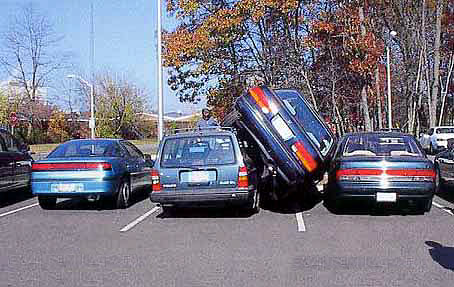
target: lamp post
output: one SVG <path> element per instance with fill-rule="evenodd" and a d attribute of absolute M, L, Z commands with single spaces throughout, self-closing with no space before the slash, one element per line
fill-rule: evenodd
<path fill-rule="evenodd" d="M 161 0 L 158 0 L 157 3 L 158 7 L 157 12 L 158 13 L 157 18 L 157 25 L 158 47 L 158 140 L 161 141 L 163 137 L 164 122 L 163 119 L 163 97 L 162 66 L 162 46 L 161 23 L 161 15 L 162 13 Z"/>
<path fill-rule="evenodd" d="M 85 80 L 79 76 L 75 75 L 67 75 L 67 78 L 77 79 L 80 82 L 84 84 L 90 88 L 90 112 L 89 127 L 91 130 L 91 138 L 95 139 L 95 126 L 94 107 L 94 85 Z"/>
<path fill-rule="evenodd" d="M 392 111 L 391 84 L 390 65 L 390 53 L 389 42 L 386 46 L 387 66 L 386 64 L 387 70 L 387 84 L 388 88 L 387 93 L 388 115 L 388 127 L 391 131 L 392 125 Z M 398 33 L 395 31 L 391 31 L 389 36 L 395 37 Z"/>

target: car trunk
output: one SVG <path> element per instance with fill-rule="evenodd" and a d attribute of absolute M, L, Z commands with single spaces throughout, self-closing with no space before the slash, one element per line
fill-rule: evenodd
<path fill-rule="evenodd" d="M 213 166 L 196 167 L 198 166 L 188 167 L 165 168 L 161 170 L 161 182 L 163 190 L 171 192 L 173 191 L 184 192 L 196 190 L 202 192 L 222 188 L 236 188 L 238 179 L 238 167 L 235 163 L 231 165 Z"/>

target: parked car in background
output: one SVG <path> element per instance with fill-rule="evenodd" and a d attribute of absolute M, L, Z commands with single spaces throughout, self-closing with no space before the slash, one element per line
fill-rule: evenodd
<path fill-rule="evenodd" d="M 430 155 L 441 151 L 447 148 L 448 139 L 454 139 L 454 126 L 439 126 L 437 127 L 430 128 L 427 134 L 422 134 L 419 140 L 423 149 L 427 151 Z"/>
<path fill-rule="evenodd" d="M 227 114 L 222 124 L 224 126 L 232 126 L 238 129 L 238 137 L 253 144 L 255 148 L 250 150 L 249 156 L 256 162 L 260 178 L 267 180 L 273 198 L 278 199 L 287 196 L 290 190 L 300 190 L 305 189 L 304 184 L 309 184 L 313 181 L 321 178 L 326 169 L 335 147 L 336 140 L 329 128 L 305 98 L 296 90 L 291 89 L 275 90 L 264 86 L 252 88 L 237 99 L 231 112 Z"/>
<path fill-rule="evenodd" d="M 258 183 L 257 172 L 254 164 L 244 152 L 241 147 L 234 132 L 218 127 L 213 127 L 190 132 L 180 133 L 164 137 L 160 146 L 152 173 L 153 179 L 153 187 L 150 196 L 151 202 L 160 203 L 164 209 L 186 206 L 235 206 L 247 209 L 254 212 L 258 212 L 260 208 L 260 193 L 258 189 Z"/>
<path fill-rule="evenodd" d="M 437 174 L 436 183 L 436 192 L 442 192 L 446 191 L 446 187 L 451 187 L 454 183 L 454 139 L 450 139 L 448 142 L 447 149 L 436 155 L 434 159 L 434 162 Z"/>
<path fill-rule="evenodd" d="M 45 209 L 51 209 L 55 207 L 57 198 L 86 198 L 92 201 L 105 197 L 114 199 L 114 203 L 117 208 L 126 208 L 130 203 L 132 192 L 139 189 L 151 187 L 151 169 L 153 162 L 149 155 L 144 155 L 138 148 L 128 141 L 117 139 L 82 139 L 67 141 L 54 149 L 45 159 L 34 162 L 32 166 L 32 193 L 37 195 L 40 206 Z"/>
<path fill-rule="evenodd" d="M 336 210 L 340 209 L 345 201 L 356 201 L 361 205 L 366 201 L 375 205 L 386 204 L 402 208 L 409 208 L 421 212 L 428 212 L 431 208 L 435 187 L 436 172 L 433 164 L 422 151 L 420 146 L 413 136 L 407 134 L 390 132 L 372 132 L 351 134 L 343 136 L 339 143 L 328 173 L 328 182 L 326 194 L 326 204 Z"/>
<path fill-rule="evenodd" d="M 33 160 L 29 152 L 29 147 L 25 144 L 21 142 L 6 130 L 0 128 L 0 191 L 8 191 L 16 189 L 29 187 L 30 185 L 31 165 Z"/>

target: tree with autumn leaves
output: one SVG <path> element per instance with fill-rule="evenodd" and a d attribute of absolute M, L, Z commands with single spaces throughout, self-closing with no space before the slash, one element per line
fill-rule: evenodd
<path fill-rule="evenodd" d="M 363 126 L 367 131 L 386 125 L 386 107 L 383 102 L 387 87 L 385 80 L 385 46 L 390 47 L 392 58 L 393 125 L 415 133 L 420 126 L 434 125 L 440 117 L 441 103 L 452 95 L 452 81 L 449 77 L 452 34 L 452 0 L 387 0 L 341 1 L 253 0 L 220 1 L 210 0 L 167 0 L 167 9 L 179 22 L 175 30 L 164 32 L 165 46 L 164 63 L 170 70 L 169 86 L 178 93 L 181 101 L 194 101 L 205 96 L 218 117 L 222 117 L 231 106 L 235 98 L 243 92 L 248 78 L 258 76 L 268 85 L 274 88 L 291 87 L 301 90 L 317 109 L 336 123 L 343 133 L 350 127 Z M 397 38 L 391 38 L 388 33 L 393 30 L 398 32 Z M 423 119 L 425 114 L 430 114 L 429 119 Z M 439 101 L 441 93 L 445 100 Z"/>

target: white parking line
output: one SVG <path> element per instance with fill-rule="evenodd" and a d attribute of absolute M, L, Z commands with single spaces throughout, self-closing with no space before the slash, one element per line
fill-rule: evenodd
<path fill-rule="evenodd" d="M 34 203 L 36 204 L 33 204 L 23 207 L 17 209 L 1 214 L 0 213 L 0 218 L 7 216 L 14 213 L 19 212 L 23 210 L 28 209 L 34 207 L 38 205 L 38 203 Z"/>
<path fill-rule="evenodd" d="M 304 221 L 302 212 L 298 212 L 297 214 L 296 212 L 296 216 L 298 228 L 298 232 L 305 232 L 306 230 L 305 224 Z"/>
<path fill-rule="evenodd" d="M 432 203 L 434 206 L 451 215 L 454 215 L 453 211 L 450 209 L 452 208 L 446 207 L 434 201 Z"/>
<path fill-rule="evenodd" d="M 149 216 L 160 209 L 160 208 L 161 207 L 157 206 L 152 209 L 144 214 L 133 221 L 120 230 L 120 232 L 126 232 L 128 231 L 141 222 Z"/>

